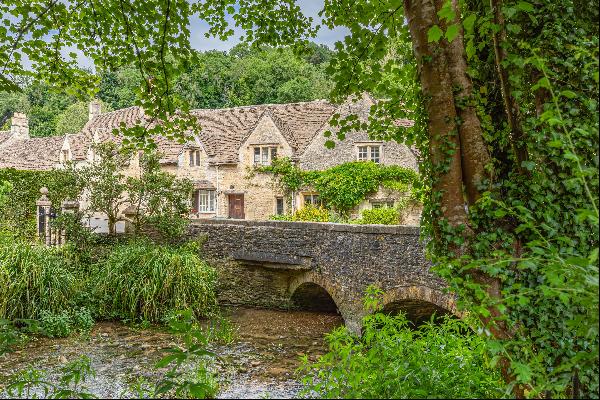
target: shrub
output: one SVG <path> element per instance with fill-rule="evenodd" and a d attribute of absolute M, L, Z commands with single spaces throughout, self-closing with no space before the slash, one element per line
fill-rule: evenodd
<path fill-rule="evenodd" d="M 154 322 L 159 322 L 172 310 L 192 308 L 198 317 L 211 314 L 216 305 L 215 288 L 216 272 L 198 257 L 199 249 L 197 243 L 189 243 L 179 247 L 163 245 L 157 245 L 145 240 L 141 240 L 122 245 L 117 245 L 104 262 L 98 264 L 92 284 L 95 295 L 99 302 L 99 314 L 105 318 L 121 318 L 133 320 L 143 319 Z"/>
<path fill-rule="evenodd" d="M 307 394 L 316 392 L 320 397 L 329 398 L 498 398 L 504 395 L 501 373 L 487 364 L 485 356 L 485 341 L 470 330 L 464 322 L 448 317 L 439 326 L 431 322 L 415 330 L 403 315 L 393 316 L 376 313 L 364 318 L 362 336 L 356 336 L 342 326 L 326 336 L 330 350 L 314 364 L 310 364 L 305 355 L 301 369 L 307 373 L 303 381 L 307 386 L 305 390 Z"/>
<path fill-rule="evenodd" d="M 398 211 L 394 208 L 375 208 L 373 209 L 367 209 L 363 210 L 361 214 L 361 218 L 357 223 L 364 224 L 375 224 L 392 225 L 396 225 L 400 223 Z"/>
<path fill-rule="evenodd" d="M 40 320 L 42 328 L 42 332 L 49 337 L 66 337 L 70 335 L 72 331 L 72 322 L 70 314 L 65 310 L 56 313 L 44 310 L 40 314 Z"/>
<path fill-rule="evenodd" d="M 71 317 L 72 325 L 74 329 L 80 332 L 89 332 L 94 324 L 94 320 L 88 307 L 79 307 L 75 308 L 71 311 Z"/>
<path fill-rule="evenodd" d="M 325 222 L 329 222 L 329 211 L 322 207 L 316 207 L 311 205 L 307 205 L 302 208 L 296 211 L 292 216 L 291 221 L 302 221 Z"/>
<path fill-rule="evenodd" d="M 4 235 L 0 235 L 0 317 L 8 320 L 19 319 L 40 318 L 42 310 L 53 313 L 57 313 L 69 309 L 78 290 L 76 278 L 69 267 L 64 250 L 48 248 L 23 242 Z"/>

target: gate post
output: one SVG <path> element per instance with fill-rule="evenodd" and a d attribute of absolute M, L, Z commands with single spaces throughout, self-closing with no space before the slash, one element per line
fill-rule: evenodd
<path fill-rule="evenodd" d="M 36 201 L 37 211 L 37 235 L 38 239 L 43 241 L 46 245 L 50 245 L 50 231 L 49 222 L 52 202 L 47 198 L 48 190 L 45 186 L 40 189 L 41 197 Z"/>

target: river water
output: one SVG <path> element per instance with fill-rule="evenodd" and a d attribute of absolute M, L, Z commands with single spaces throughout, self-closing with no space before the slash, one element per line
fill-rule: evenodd
<path fill-rule="evenodd" d="M 287 398 L 298 397 L 301 387 L 296 370 L 300 364 L 299 357 L 305 354 L 313 361 L 326 350 L 324 335 L 343 323 L 341 317 L 335 314 L 313 312 L 262 310 L 246 308 L 227 309 L 226 314 L 237 332 L 235 341 L 228 345 L 211 345 L 211 349 L 217 354 L 215 366 L 220 385 L 219 398 Z M 51 377 L 56 376 L 60 367 L 82 355 L 89 356 L 97 375 L 84 384 L 90 392 L 101 398 L 129 398 L 137 396 L 131 389 L 131 383 L 140 377 L 155 382 L 158 375 L 154 365 L 164 354 L 164 349 L 176 345 L 177 338 L 163 330 L 153 328 L 142 329 L 111 322 L 100 322 L 85 336 L 74 335 L 63 339 L 35 338 L 23 348 L 0 357 L 0 397 L 6 397 L 2 385 L 13 372 L 30 366 L 48 371 Z"/>

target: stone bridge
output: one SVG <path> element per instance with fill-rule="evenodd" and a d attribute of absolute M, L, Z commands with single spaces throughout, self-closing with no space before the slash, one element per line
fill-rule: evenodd
<path fill-rule="evenodd" d="M 453 297 L 443 293 L 444 282 L 429 271 L 430 267 L 424 256 L 423 244 L 419 242 L 419 228 L 407 226 L 357 225 L 303 222 L 225 220 L 195 220 L 190 227 L 192 237 L 202 237 L 204 255 L 217 270 L 219 275 L 218 297 L 222 304 L 254 306 L 271 308 L 339 311 L 349 329 L 358 331 L 364 314 L 362 300 L 366 286 L 376 284 L 385 291 L 385 311 L 403 310 L 411 320 L 418 322 L 434 313 L 456 313 Z"/>

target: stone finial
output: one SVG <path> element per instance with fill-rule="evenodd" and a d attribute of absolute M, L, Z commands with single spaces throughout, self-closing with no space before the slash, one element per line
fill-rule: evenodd
<path fill-rule="evenodd" d="M 101 114 L 101 102 L 97 99 L 93 99 L 89 104 L 89 120 L 91 120 L 95 117 Z"/>
<path fill-rule="evenodd" d="M 28 120 L 27 116 L 23 113 L 15 112 L 13 115 L 11 123 L 11 136 L 16 138 L 23 139 L 29 139 L 29 129 Z"/>

